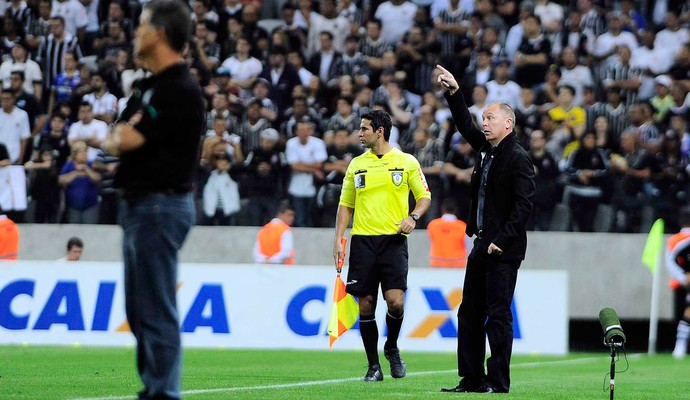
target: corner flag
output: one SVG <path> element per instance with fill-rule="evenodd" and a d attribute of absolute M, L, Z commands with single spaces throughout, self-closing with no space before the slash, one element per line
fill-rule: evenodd
<path fill-rule="evenodd" d="M 642 257 L 642 261 L 649 269 L 652 274 L 654 274 L 657 267 L 657 257 L 659 253 L 663 251 L 663 247 L 664 223 L 663 219 L 657 219 L 650 230 L 644 249 Z"/>
<path fill-rule="evenodd" d="M 332 349 L 333 343 L 356 323 L 359 312 L 359 308 L 355 298 L 351 295 L 346 293 L 346 286 L 340 276 L 340 271 L 344 263 L 345 257 L 345 251 L 347 239 L 343 237 L 342 242 L 344 248 L 342 257 L 338 262 L 338 271 L 335 282 L 333 301 L 332 307 L 327 330 L 330 338 L 329 348 Z"/>

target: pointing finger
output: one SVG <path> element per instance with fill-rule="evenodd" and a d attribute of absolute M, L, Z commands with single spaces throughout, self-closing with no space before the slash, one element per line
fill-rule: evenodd
<path fill-rule="evenodd" d="M 438 69 L 444 73 L 446 74 L 450 74 L 450 72 L 440 65 L 437 64 L 436 67 Z"/>

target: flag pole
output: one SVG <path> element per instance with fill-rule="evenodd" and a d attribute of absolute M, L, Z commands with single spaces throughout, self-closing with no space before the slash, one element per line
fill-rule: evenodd
<path fill-rule="evenodd" d="M 655 260 L 655 267 L 653 272 L 651 300 L 650 315 L 649 340 L 648 341 L 648 355 L 654 355 L 656 352 L 657 335 L 658 327 L 659 311 L 658 298 L 659 296 L 660 274 L 659 270 L 663 261 L 663 251 L 658 251 Z M 663 241 L 663 235 L 661 239 Z"/>

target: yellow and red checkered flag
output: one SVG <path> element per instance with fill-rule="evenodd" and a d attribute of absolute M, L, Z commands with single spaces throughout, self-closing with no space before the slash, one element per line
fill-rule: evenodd
<path fill-rule="evenodd" d="M 332 349 L 333 343 L 356 323 L 359 312 L 359 308 L 355 298 L 351 295 L 346 293 L 346 286 L 340 276 L 340 272 L 344 263 L 347 239 L 342 237 L 343 251 L 342 257 L 338 262 L 337 274 L 335 284 L 332 307 L 327 331 L 330 339 L 329 348 Z"/>

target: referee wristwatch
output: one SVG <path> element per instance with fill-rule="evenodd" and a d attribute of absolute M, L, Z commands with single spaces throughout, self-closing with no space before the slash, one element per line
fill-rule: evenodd
<path fill-rule="evenodd" d="M 408 215 L 416 222 L 414 223 L 418 222 L 418 221 L 420 217 L 418 214 L 413 213 Z"/>

